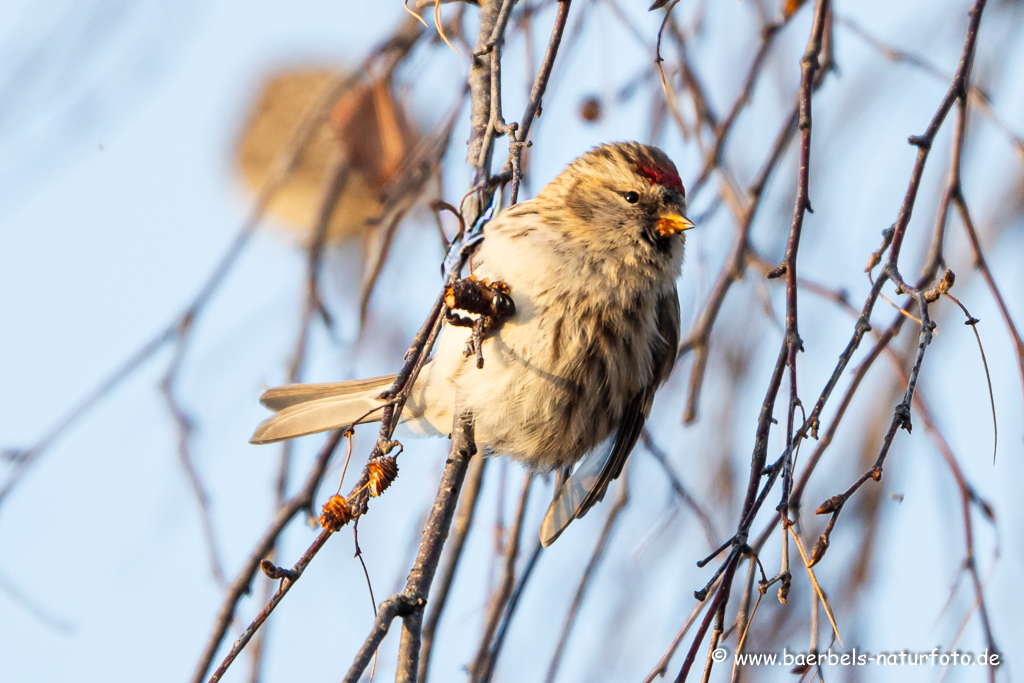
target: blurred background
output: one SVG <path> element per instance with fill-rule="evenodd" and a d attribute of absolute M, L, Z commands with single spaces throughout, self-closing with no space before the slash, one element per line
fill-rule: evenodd
<path fill-rule="evenodd" d="M 160 2 L 149 0 L 8 1 L 0 5 L 0 322 L 0 675 L 5 681 L 186 680 L 193 678 L 226 593 L 284 500 L 302 488 L 324 437 L 299 439 L 289 450 L 246 443 L 265 411 L 257 401 L 262 389 L 291 380 L 330 381 L 393 373 L 443 284 L 439 267 L 458 221 L 430 208 L 437 198 L 458 206 L 474 177 L 465 160 L 470 121 L 465 86 L 479 8 L 459 1 L 439 5 L 448 46 L 434 27 L 435 6 L 410 4 L 430 25 L 424 29 L 398 1 Z M 648 436 L 604 501 L 538 556 L 533 549 L 553 483 L 499 459 L 487 463 L 476 513 L 430 656 L 431 680 L 464 680 L 479 648 L 494 595 L 532 566 L 493 669 L 495 681 L 641 681 L 667 656 L 669 681 L 678 673 L 694 631 L 669 649 L 719 562 L 695 566 L 736 530 L 759 413 L 784 329 L 784 284 L 763 276 L 783 256 L 795 199 L 799 142 L 790 142 L 769 177 L 749 231 L 750 252 L 703 346 L 687 349 L 655 403 Z M 930 307 L 938 332 L 924 359 L 912 433 L 897 433 L 880 482 L 867 481 L 842 512 L 815 575 L 831 604 L 846 651 L 1001 650 L 1005 662 L 995 678 L 1013 678 L 1024 633 L 1019 568 L 1024 560 L 1024 427 L 1019 346 L 981 272 L 959 214 L 948 212 L 942 262 L 957 275 L 952 292 L 976 319 L 989 369 L 999 436 L 996 457 L 989 385 L 975 336 L 955 302 L 942 298 Z M 695 221 L 679 286 L 684 340 L 698 325 L 740 234 L 738 215 L 793 107 L 815 3 L 685 0 L 674 6 L 661 43 L 666 89 L 654 62 L 664 13 L 636 0 L 575 0 L 525 164 L 524 200 L 582 152 L 604 141 L 634 139 L 661 145 L 679 166 Z M 825 48 L 830 63 L 814 96 L 810 197 L 801 246 L 799 394 L 809 412 L 854 330 L 855 316 L 872 286 L 863 268 L 899 212 L 917 151 L 906 138 L 923 132 L 948 88 L 965 42 L 968 0 L 880 2 L 834 2 Z M 359 523 L 358 535 L 373 600 L 348 527 L 333 536 L 224 680 L 340 681 L 373 623 L 373 606 L 404 585 L 445 460 L 447 440 L 418 438 L 401 429 L 400 477 Z M 981 22 L 962 160 L 962 188 L 987 264 L 1013 322 L 1024 322 L 1024 88 L 1024 3 L 989 0 Z M 917 351 L 918 325 L 910 319 L 866 375 L 807 483 L 800 532 L 809 549 L 826 526 L 816 506 L 850 486 L 875 460 Z M 832 632 L 793 546 L 793 586 L 785 606 L 768 590 L 745 637 L 746 652 L 825 650 Z M 519 121 L 548 41 L 558 2 L 519 0 L 509 26 L 502 62 L 504 118 Z M 935 139 L 900 260 L 901 272 L 915 281 L 941 221 L 956 125 L 955 109 Z M 833 680 L 990 680 L 983 667 L 826 667 Z M 258 573 L 227 630 L 214 664 L 266 602 L 268 580 Z M 279 537 L 274 561 L 291 567 L 318 533 L 300 513 Z M 708 121 L 724 121 L 752 75 L 753 83 L 711 175 L 697 182 L 716 137 Z M 875 339 L 868 334 L 822 414 L 822 436 Z M 811 680 L 819 673 L 781 667 L 745 668 L 743 680 Z M 784 382 L 770 439 L 769 462 L 784 451 L 787 386 Z M 377 435 L 367 426 L 356 432 L 346 491 Z M 338 486 L 344 446 L 331 462 L 313 502 L 316 511 Z M 783 535 L 776 529 L 759 554 L 769 578 L 779 571 Z M 376 678 L 394 677 L 398 628 L 381 646 Z M 563 625 L 585 574 L 589 579 L 560 655 Z M 742 563 L 726 616 L 734 621 L 749 565 Z M 871 324 L 882 331 L 900 314 L 880 300 Z M 774 490 L 752 529 L 760 534 L 779 500 Z M 689 390 L 696 358 L 707 366 L 699 396 Z M 798 473 L 820 442 L 808 439 L 797 459 Z M 712 681 L 732 678 L 731 658 L 712 671 Z M 494 171 L 507 159 L 506 139 L 497 139 Z M 509 575 L 502 560 L 510 544 L 519 545 Z M 376 53 L 376 46 L 398 35 L 400 48 Z M 732 631 L 721 642 L 732 654 L 739 636 Z M 310 134 L 296 155 L 295 132 Z M 903 305 L 890 283 L 882 293 Z"/>

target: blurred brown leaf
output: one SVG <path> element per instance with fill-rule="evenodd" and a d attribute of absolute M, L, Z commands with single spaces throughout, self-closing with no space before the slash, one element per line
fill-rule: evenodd
<path fill-rule="evenodd" d="M 268 212 L 285 226 L 297 229 L 301 242 L 308 242 L 316 222 L 326 178 L 343 155 L 351 165 L 351 172 L 339 197 L 326 234 L 327 241 L 338 241 L 360 236 L 367 230 L 368 221 L 380 213 L 380 193 L 393 178 L 419 135 L 401 110 L 387 84 L 375 81 L 357 85 L 339 98 L 329 118 L 317 130 L 299 158 L 296 166 L 268 204 Z M 260 187 L 298 127 L 307 108 L 336 75 L 333 69 L 304 67 L 270 74 L 250 113 L 236 150 L 236 165 L 247 186 L 254 191 Z"/>
<path fill-rule="evenodd" d="M 338 100 L 330 116 L 330 123 L 338 143 L 348 156 L 354 168 L 364 173 L 371 187 L 379 191 L 392 181 L 418 137 L 395 100 L 387 85 L 378 80 L 358 87 Z"/>

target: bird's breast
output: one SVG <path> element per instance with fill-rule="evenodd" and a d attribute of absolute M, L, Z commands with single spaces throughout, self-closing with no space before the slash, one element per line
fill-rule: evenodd
<path fill-rule="evenodd" d="M 450 356 L 442 365 L 458 367 L 451 375 L 457 402 L 474 412 L 476 436 L 481 445 L 521 461 L 535 469 L 550 470 L 572 464 L 614 432 L 629 402 L 654 380 L 655 368 L 651 341 L 657 333 L 656 304 L 658 293 L 648 278 L 620 278 L 600 273 L 601 268 L 549 233 L 542 235 L 525 223 L 520 230 L 502 229 L 488 234 L 475 259 L 475 276 L 507 283 L 517 313 L 489 335 L 483 343 L 484 368 L 476 368 L 475 359 L 461 354 L 470 333 L 466 328 L 446 327 L 438 354 Z"/>

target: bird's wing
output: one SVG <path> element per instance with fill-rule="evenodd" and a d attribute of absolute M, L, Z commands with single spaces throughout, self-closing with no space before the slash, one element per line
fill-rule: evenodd
<path fill-rule="evenodd" d="M 390 375 L 367 379 L 328 383 L 293 384 L 267 389 L 260 398 L 261 403 L 266 407 L 276 412 L 294 405 L 325 398 L 334 397 L 341 397 L 364 392 L 377 388 L 383 389 L 393 383 L 396 375 Z"/>
<path fill-rule="evenodd" d="M 673 365 L 678 344 L 679 324 L 678 299 L 674 287 L 670 294 L 660 298 L 657 306 L 658 334 L 651 344 L 656 367 L 654 380 L 628 404 L 614 437 L 586 455 L 572 475 L 558 488 L 542 524 L 540 536 L 543 546 L 549 546 L 562 533 L 571 521 L 585 515 L 589 508 L 602 499 L 610 483 L 620 475 L 626 460 L 637 442 L 649 414 L 656 389 L 667 379 Z"/>
<path fill-rule="evenodd" d="M 621 472 L 627 458 L 639 437 L 652 402 L 645 397 L 647 393 L 653 398 L 653 391 L 638 395 L 630 404 L 615 435 L 585 455 L 571 476 L 558 488 L 542 524 L 540 534 L 542 543 L 546 548 L 557 538 L 574 519 L 584 516 L 592 506 L 603 498 L 608 486 Z"/>
<path fill-rule="evenodd" d="M 556 494 L 549 507 L 541 526 L 540 537 L 543 547 L 550 546 L 573 520 L 584 515 L 591 504 L 586 502 L 593 497 L 603 479 L 609 459 L 618 439 L 608 439 L 600 446 L 586 454 L 572 475 L 560 486 L 556 488 Z"/>

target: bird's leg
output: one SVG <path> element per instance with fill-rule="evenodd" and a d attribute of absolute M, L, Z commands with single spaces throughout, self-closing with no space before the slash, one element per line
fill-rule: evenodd
<path fill-rule="evenodd" d="M 473 328 L 472 334 L 467 342 L 465 356 L 476 354 L 478 368 L 483 368 L 482 342 L 485 335 L 496 328 L 515 313 L 515 306 L 508 287 L 505 283 L 499 281 L 489 282 L 471 277 L 466 279 L 459 280 L 449 287 L 445 296 L 445 303 L 450 309 L 445 318 L 453 325 Z M 477 318 L 469 318 L 456 314 L 456 310 L 474 314 Z"/>

